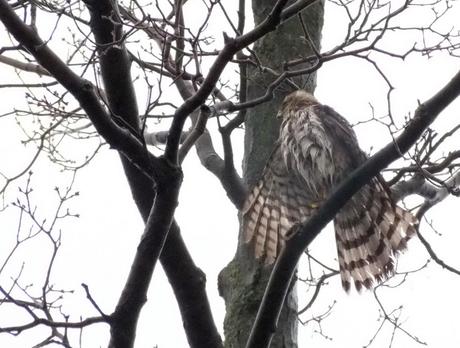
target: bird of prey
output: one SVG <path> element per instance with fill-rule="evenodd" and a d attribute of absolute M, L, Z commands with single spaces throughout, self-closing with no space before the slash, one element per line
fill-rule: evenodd
<path fill-rule="evenodd" d="M 319 103 L 315 97 L 302 89 L 292 93 L 285 98 L 277 115 L 282 121 L 278 140 L 260 179 L 248 196 L 243 207 L 243 230 L 245 242 L 253 244 L 256 258 L 263 258 L 268 265 L 274 262 L 285 242 L 285 236 L 292 225 L 310 218 L 335 187 L 352 171 L 366 161 L 367 156 L 360 148 L 354 131 L 346 120 L 330 107 Z M 338 257 L 343 288 L 348 291 L 352 282 L 357 289 L 368 288 L 388 278 L 394 271 L 395 256 L 406 248 L 407 242 L 415 233 L 416 220 L 411 213 L 396 205 L 386 184 L 381 176 L 377 176 L 357 192 L 335 216 L 334 223 Z"/>

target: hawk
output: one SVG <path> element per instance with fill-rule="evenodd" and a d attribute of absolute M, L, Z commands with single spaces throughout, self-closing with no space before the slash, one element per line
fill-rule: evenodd
<path fill-rule="evenodd" d="M 330 107 L 320 104 L 315 97 L 303 90 L 298 90 L 285 97 L 277 116 L 282 119 L 279 138 L 259 181 L 253 188 L 245 202 L 243 209 L 243 230 L 245 243 L 253 243 L 256 257 L 265 259 L 266 263 L 270 264 L 274 262 L 285 242 L 285 236 L 292 225 L 309 218 L 329 195 L 335 186 L 339 183 L 353 170 L 358 167 L 366 160 L 367 156 L 359 147 L 355 133 L 347 121 Z M 388 278 L 394 271 L 394 261 L 397 254 L 406 248 L 407 242 L 415 233 L 416 220 L 411 213 L 396 205 L 385 182 L 381 176 L 377 176 L 357 192 L 335 216 L 334 223 L 338 257 L 343 288 L 348 292 L 352 281 L 359 292 L 363 287 L 368 288 Z"/>

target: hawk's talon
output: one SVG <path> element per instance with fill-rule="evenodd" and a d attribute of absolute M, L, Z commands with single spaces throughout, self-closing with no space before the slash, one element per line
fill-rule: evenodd
<path fill-rule="evenodd" d="M 319 209 L 320 205 L 320 202 L 322 201 L 318 201 L 316 202 L 312 202 L 307 205 L 308 208 L 313 209 Z"/>
<path fill-rule="evenodd" d="M 298 233 L 301 228 L 302 224 L 300 223 L 295 223 L 287 232 L 283 237 L 284 240 L 286 241 L 291 239 L 294 235 Z"/>

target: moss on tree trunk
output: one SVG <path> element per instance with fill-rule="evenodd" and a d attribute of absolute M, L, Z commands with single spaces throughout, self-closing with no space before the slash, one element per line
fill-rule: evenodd
<path fill-rule="evenodd" d="M 263 266 L 254 260 L 252 253 L 242 242 L 240 233 L 238 247 L 235 257 L 222 271 L 219 277 L 219 290 L 225 301 L 227 313 L 224 324 L 225 336 L 225 347 L 237 348 L 244 347 L 253 323 L 272 268 Z M 245 181 L 250 187 L 257 182 L 278 136 L 279 122 L 275 117 L 279 105 L 286 94 L 292 91 L 292 87 L 285 83 L 276 90 L 272 101 L 248 110 L 245 126 L 245 153 L 243 167 Z M 289 60 L 313 54 L 313 50 L 305 39 L 298 17 L 294 17 L 254 44 L 254 50 L 263 66 L 282 72 L 284 63 Z M 270 347 L 297 347 L 297 297 L 294 285 L 287 297 L 277 330 Z M 316 47 L 319 48 L 323 18 L 323 2 L 319 1 L 304 11 L 302 15 L 310 36 Z M 267 87 L 274 79 L 273 75 L 264 72 L 257 68 L 251 68 L 248 74 L 248 100 L 264 95 Z M 276 0 L 252 0 L 255 24 L 259 23 L 268 15 Z M 295 83 L 310 91 L 314 90 L 316 82 L 315 75 L 296 77 Z"/>

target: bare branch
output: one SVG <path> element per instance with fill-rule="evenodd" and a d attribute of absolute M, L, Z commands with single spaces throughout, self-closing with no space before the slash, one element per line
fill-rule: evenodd
<path fill-rule="evenodd" d="M 156 263 L 164 246 L 173 218 L 182 179 L 182 174 L 177 167 L 173 167 L 170 172 L 167 186 L 163 185 L 158 186 L 153 206 L 145 226 L 145 230 L 135 256 L 128 278 L 118 302 L 115 312 L 111 316 L 111 339 L 109 345 L 111 347 L 133 347 L 136 327 L 140 311 L 146 301 L 146 295 Z M 174 171 L 176 175 L 174 177 L 171 175 Z"/>
<path fill-rule="evenodd" d="M 36 73 L 39 75 L 48 76 L 52 76 L 47 70 L 42 67 L 42 66 L 29 63 L 25 63 L 9 57 L 2 55 L 0 55 L 0 62 L 18 69 L 25 71 Z"/>
<path fill-rule="evenodd" d="M 24 45 L 43 67 L 48 71 L 76 98 L 91 120 L 98 131 L 111 145 L 129 158 L 134 163 L 148 173 L 148 175 L 155 175 L 152 171 L 152 161 L 155 161 L 154 156 L 146 152 L 137 135 L 133 135 L 131 131 L 117 125 L 103 107 L 91 83 L 81 78 L 70 70 L 68 66 L 50 49 L 46 45 L 31 28 L 25 25 L 15 13 L 5 0 L 0 0 L 0 19 L 17 41 Z"/>
<path fill-rule="evenodd" d="M 202 104 L 211 93 L 222 72 L 227 64 L 237 52 L 246 47 L 270 31 L 275 29 L 280 22 L 281 12 L 288 0 L 278 0 L 274 6 L 272 11 L 262 23 L 251 31 L 234 39 L 229 39 L 209 70 L 208 75 L 203 82 L 200 88 L 193 97 L 187 100 L 176 110 L 174 120 L 172 124 L 165 152 L 165 157 L 172 161 L 176 161 L 177 159 L 179 140 L 186 118 L 198 107 Z"/>
<path fill-rule="evenodd" d="M 209 117 L 211 113 L 211 111 L 208 107 L 203 105 L 200 110 L 200 112 L 197 120 L 192 131 L 189 134 L 182 145 L 179 152 L 179 163 L 182 163 L 189 151 L 193 146 L 201 135 L 202 135 L 206 128 L 206 124 Z"/>
<path fill-rule="evenodd" d="M 278 320 L 281 308 L 298 261 L 303 252 L 329 221 L 333 219 L 338 210 L 346 203 L 351 196 L 389 164 L 401 156 L 414 144 L 424 131 L 435 119 L 444 108 L 460 95 L 460 72 L 458 72 L 448 84 L 430 99 L 418 107 L 412 119 L 398 138 L 371 157 L 362 165 L 351 173 L 334 191 L 313 217 L 299 225 L 293 226 L 287 236 L 286 246 L 277 260 L 249 338 L 246 348 L 268 347 Z"/>

